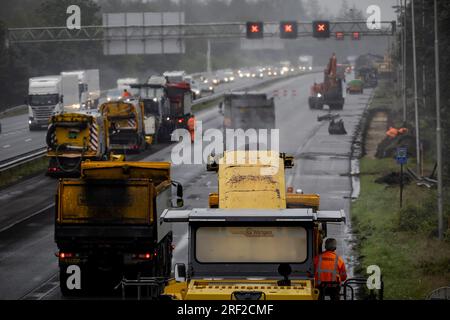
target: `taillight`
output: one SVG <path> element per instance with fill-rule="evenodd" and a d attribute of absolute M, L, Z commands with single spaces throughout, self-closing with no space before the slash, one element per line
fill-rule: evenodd
<path fill-rule="evenodd" d="M 178 123 L 181 123 L 185 120 L 182 118 L 180 119 L 178 119 Z"/>
<path fill-rule="evenodd" d="M 138 258 L 140 259 L 144 259 L 146 260 L 151 259 L 152 255 L 149 253 L 144 253 L 142 254 L 138 254 Z"/>
<path fill-rule="evenodd" d="M 71 258 L 75 255 L 73 253 L 65 252 L 60 252 L 56 255 L 61 259 L 64 259 Z"/>

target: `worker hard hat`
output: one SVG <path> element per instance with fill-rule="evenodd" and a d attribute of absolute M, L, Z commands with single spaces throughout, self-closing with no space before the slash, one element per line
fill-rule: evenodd
<path fill-rule="evenodd" d="M 336 239 L 332 238 L 328 238 L 325 242 L 325 249 L 328 251 L 332 251 L 336 250 L 337 244 L 337 243 Z"/>

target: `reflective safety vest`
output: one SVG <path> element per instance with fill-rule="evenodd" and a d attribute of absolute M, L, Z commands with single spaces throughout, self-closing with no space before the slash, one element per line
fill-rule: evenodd
<path fill-rule="evenodd" d="M 195 129 L 195 117 L 190 117 L 187 122 L 187 126 L 189 131 L 194 131 Z"/>
<path fill-rule="evenodd" d="M 315 257 L 315 279 L 317 284 L 319 285 L 324 282 L 338 282 L 345 281 L 347 278 L 345 264 L 342 258 L 337 255 L 334 251 L 327 251 Z"/>

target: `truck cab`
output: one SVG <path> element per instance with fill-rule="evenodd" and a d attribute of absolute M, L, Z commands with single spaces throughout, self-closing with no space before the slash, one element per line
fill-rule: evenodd
<path fill-rule="evenodd" d="M 314 256 L 320 252 L 319 234 L 324 234 L 327 222 L 345 222 L 345 215 L 343 211 L 316 211 L 304 208 L 302 209 L 214 209 L 166 210 L 162 215 L 163 223 L 188 223 L 188 264 L 175 264 L 175 278 L 170 280 L 164 291 L 164 297 L 177 300 L 317 300 L 320 292 L 315 288 L 314 277 Z"/>
<path fill-rule="evenodd" d="M 28 110 L 29 118 L 28 122 L 30 130 L 43 129 L 47 128 L 49 119 L 52 115 L 62 109 L 63 94 L 62 93 L 61 76 L 55 76 L 37 77 L 29 79 L 29 86 L 28 95 L 26 99 L 26 103 L 28 106 Z"/>

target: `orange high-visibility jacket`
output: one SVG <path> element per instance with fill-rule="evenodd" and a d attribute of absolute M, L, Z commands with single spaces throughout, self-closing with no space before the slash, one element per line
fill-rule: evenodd
<path fill-rule="evenodd" d="M 398 130 L 396 128 L 390 127 L 388 131 L 386 132 L 386 136 L 387 135 L 392 138 L 395 138 L 398 134 Z"/>
<path fill-rule="evenodd" d="M 189 131 L 194 131 L 195 129 L 195 117 L 190 117 L 187 122 L 187 126 Z"/>
<path fill-rule="evenodd" d="M 315 279 L 317 284 L 319 285 L 323 282 L 338 282 L 345 281 L 347 278 L 345 264 L 342 258 L 335 253 L 335 251 L 326 251 L 314 258 L 315 274 Z"/>

